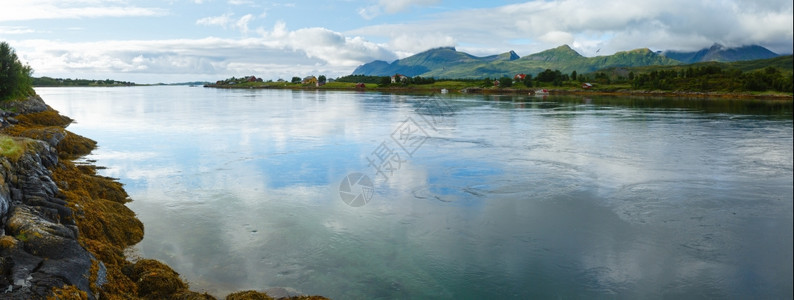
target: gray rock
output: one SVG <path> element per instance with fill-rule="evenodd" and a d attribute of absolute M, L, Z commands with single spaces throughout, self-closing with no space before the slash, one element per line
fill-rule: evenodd
<path fill-rule="evenodd" d="M 0 299 L 40 299 L 51 295 L 53 287 L 72 285 L 87 293 L 90 299 L 96 299 L 90 289 L 90 269 L 92 262 L 92 255 L 77 242 L 78 232 L 72 217 L 72 212 L 65 200 L 60 198 L 60 191 L 52 179 L 49 167 L 58 164 L 57 153 L 50 141 L 39 141 L 31 140 L 20 158 L 13 161 L 5 157 L 0 157 L 0 226 L 3 245 L 0 249 L 0 290 Z M 101 280 L 107 281 L 105 274 Z"/>
<path fill-rule="evenodd" d="M 39 95 L 34 95 L 27 98 L 23 99 L 4 101 L 0 101 L 0 109 L 10 113 L 12 115 L 41 112 L 50 109 Z"/>

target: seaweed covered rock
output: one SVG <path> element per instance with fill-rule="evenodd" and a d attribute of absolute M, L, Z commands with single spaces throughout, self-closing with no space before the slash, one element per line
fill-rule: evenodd
<path fill-rule="evenodd" d="M 87 142 L 70 133 L 64 129 L 72 120 L 59 114 L 50 108 L 36 95 L 23 100 L 5 101 L 0 103 L 3 128 L 0 132 L 0 230 L 0 288 L 3 292 L 2 298 L 23 299 L 41 299 L 56 295 L 61 299 L 95 299 L 101 286 L 107 282 L 107 273 L 98 272 L 105 266 L 84 245 L 74 212 L 74 203 L 70 201 L 55 182 L 52 170 L 65 167 L 58 154 L 69 151 L 57 151 L 68 140 L 88 146 L 74 146 L 80 155 L 87 153 L 85 148 L 94 146 L 93 141 Z"/>
<path fill-rule="evenodd" d="M 233 293 L 227 296 L 225 300 L 272 300 L 274 299 L 265 293 L 264 293 L 251 290 L 247 291 L 241 291 Z"/>
<path fill-rule="evenodd" d="M 137 262 L 133 265 L 127 275 L 138 285 L 138 296 L 147 299 L 162 299 L 167 298 L 176 293 L 187 288 L 187 285 L 179 278 L 179 274 L 166 265 L 156 260 L 145 259 Z"/>
<path fill-rule="evenodd" d="M 78 241 L 78 230 L 72 216 L 72 211 L 65 200 L 61 198 L 57 185 L 52 181 L 50 168 L 58 163 L 57 152 L 47 143 L 39 140 L 17 139 L 20 154 L 0 156 L 0 206 L 0 220 L 2 227 L 2 237 L 0 241 L 0 254 L 3 272 L 0 276 L 0 286 L 5 292 L 4 296 L 22 299 L 44 298 L 52 293 L 52 287 L 73 286 L 84 291 L 90 291 L 89 279 L 92 255 L 82 247 Z M 87 298 L 93 298 L 93 294 L 86 293 Z"/>

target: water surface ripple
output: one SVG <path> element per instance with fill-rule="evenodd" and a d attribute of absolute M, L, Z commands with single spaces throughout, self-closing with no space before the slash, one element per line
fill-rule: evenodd
<path fill-rule="evenodd" d="M 182 87 L 135 87 L 131 88 L 44 88 L 36 90 L 51 106 L 78 121 L 69 129 L 98 141 L 100 146 L 89 158 L 106 167 L 102 175 L 120 178 L 134 201 L 130 205 L 146 226 L 146 237 L 137 247 L 142 256 L 163 260 L 176 269 L 194 289 L 222 296 L 233 290 L 285 287 L 338 299 L 517 298 L 792 298 L 792 103 L 748 100 L 484 96 L 438 96 L 343 92 L 271 90 L 224 90 Z M 411 155 L 403 154 L 387 181 L 366 162 L 383 142 L 398 150 L 390 137 L 406 119 L 424 120 L 417 110 L 427 100 L 444 101 L 451 111 L 442 127 L 426 128 L 428 139 Z M 361 208 L 349 207 L 339 196 L 340 181 L 354 171 L 373 178 L 374 198 Z"/>

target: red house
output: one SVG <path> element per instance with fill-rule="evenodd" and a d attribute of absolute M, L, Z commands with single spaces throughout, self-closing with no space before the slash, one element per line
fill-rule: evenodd
<path fill-rule="evenodd" d="M 520 73 L 522 74 L 516 74 L 513 79 L 513 80 L 519 82 L 517 81 L 522 81 L 526 78 L 526 74 Z"/>
<path fill-rule="evenodd" d="M 592 88 L 592 84 L 588 83 L 583 83 L 582 86 L 583 89 L 588 89 Z"/>

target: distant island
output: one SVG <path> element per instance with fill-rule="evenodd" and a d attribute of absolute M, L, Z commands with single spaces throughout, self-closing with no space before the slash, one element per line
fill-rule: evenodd
<path fill-rule="evenodd" d="M 32 77 L 32 83 L 34 87 L 81 87 L 98 86 L 102 87 L 113 86 L 134 86 L 137 85 L 133 82 L 120 81 L 108 79 L 102 80 L 80 79 L 73 79 L 53 78 L 44 76 L 46 77 Z"/>
<path fill-rule="evenodd" d="M 88 79 L 54 78 L 45 76 L 43 77 L 32 77 L 32 85 L 35 87 L 111 87 L 134 86 L 202 86 L 209 83 L 204 81 L 197 81 L 174 83 L 138 84 L 134 82 L 121 81 L 109 79 L 102 80 Z"/>

